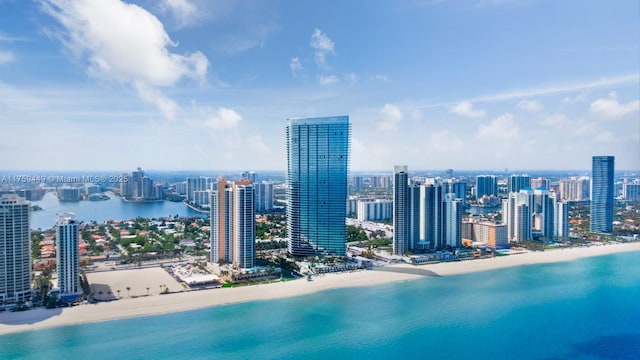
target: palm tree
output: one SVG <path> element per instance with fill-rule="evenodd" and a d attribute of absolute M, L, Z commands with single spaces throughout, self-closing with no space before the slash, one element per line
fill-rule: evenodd
<path fill-rule="evenodd" d="M 121 290 L 117 290 L 118 296 L 118 298 L 120 298 L 120 294 Z"/>
<path fill-rule="evenodd" d="M 148 287 L 146 289 L 147 291 L 147 295 L 149 295 L 149 292 L 150 288 Z"/>
<path fill-rule="evenodd" d="M 127 285 L 126 289 L 128 293 L 129 298 L 130 296 L 130 292 L 131 288 L 128 286 Z"/>

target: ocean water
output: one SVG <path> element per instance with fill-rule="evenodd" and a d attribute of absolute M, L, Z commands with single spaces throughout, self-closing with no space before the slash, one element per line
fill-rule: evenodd
<path fill-rule="evenodd" d="M 45 194 L 42 200 L 32 202 L 32 205 L 39 205 L 43 210 L 31 212 L 31 229 L 47 229 L 53 227 L 56 222 L 58 213 L 68 212 L 72 212 L 76 214 L 79 220 L 88 222 L 93 221 L 100 223 L 110 219 L 115 220 L 126 220 L 138 217 L 149 218 L 154 218 L 174 216 L 194 216 L 205 217 L 207 214 L 195 211 L 185 205 L 181 202 L 172 202 L 168 201 L 158 202 L 142 202 L 144 203 L 124 202 L 109 192 L 110 200 L 99 201 L 60 202 L 53 193 L 49 192 Z"/>
<path fill-rule="evenodd" d="M 434 277 L 370 287 L 331 290 L 299 297 L 222 306 L 186 312 L 56 328 L 0 336 L 0 359 L 60 359 L 79 358 L 104 359 L 343 359 L 640 359 L 640 252 L 589 258 L 571 262 L 525 266 L 465 275 Z"/>

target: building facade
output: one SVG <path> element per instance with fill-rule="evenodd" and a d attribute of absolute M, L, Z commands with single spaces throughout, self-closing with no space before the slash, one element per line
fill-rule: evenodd
<path fill-rule="evenodd" d="M 260 183 L 254 183 L 254 188 L 256 200 L 256 212 L 264 212 L 269 211 L 273 209 L 273 192 L 274 186 L 272 182 L 264 181 Z"/>
<path fill-rule="evenodd" d="M 410 209 L 409 186 L 408 166 L 394 166 L 393 194 L 393 228 L 394 232 L 393 241 L 393 254 L 398 255 L 403 255 L 409 250 L 410 238 Z"/>
<path fill-rule="evenodd" d="M 348 116 L 295 119 L 289 119 L 286 131 L 287 157 L 287 197 L 288 201 L 287 212 L 289 252 L 296 256 L 327 255 L 343 256 L 346 252 L 345 242 L 346 236 L 346 227 L 345 223 L 348 182 L 350 138 L 351 129 Z"/>
<path fill-rule="evenodd" d="M 370 221 L 387 220 L 392 218 L 393 201 L 385 199 L 359 199 L 357 202 L 357 219 L 360 221 Z"/>
<path fill-rule="evenodd" d="M 531 188 L 531 177 L 528 175 L 521 175 L 523 174 L 518 175 L 514 174 L 514 175 L 509 176 L 508 183 L 508 192 L 510 193 L 514 192 L 518 192 L 523 189 L 527 188 Z"/>
<path fill-rule="evenodd" d="M 210 237 L 211 247 L 210 262 L 229 262 L 240 268 L 250 268 L 255 266 L 255 200 L 254 187 L 250 180 L 245 179 L 230 183 L 222 179 L 217 182 L 216 188 L 210 194 Z"/>
<path fill-rule="evenodd" d="M 66 213 L 58 216 L 56 227 L 56 256 L 58 279 L 58 287 L 60 290 L 60 299 L 72 301 L 76 299 L 81 292 L 80 281 L 79 242 L 80 235 L 79 232 L 79 223 L 76 217 L 73 213 Z"/>
<path fill-rule="evenodd" d="M 485 195 L 490 196 L 498 196 L 498 186 L 497 177 L 492 175 L 480 175 L 476 177 L 475 194 L 475 198 L 480 198 Z"/>
<path fill-rule="evenodd" d="M 630 183 L 625 183 L 624 182 L 622 191 L 623 199 L 629 201 L 640 201 L 640 180 L 637 179 Z"/>
<path fill-rule="evenodd" d="M 597 233 L 611 233 L 613 230 L 613 209 L 615 193 L 614 182 L 614 156 L 592 156 L 592 176 L 591 199 L 590 212 L 591 216 L 590 225 L 590 231 Z"/>
<path fill-rule="evenodd" d="M 587 177 L 582 177 L 578 178 L 574 177 L 569 179 L 561 179 L 559 182 L 559 189 L 561 200 L 566 201 L 581 201 L 588 200 L 590 195 L 590 179 Z"/>
<path fill-rule="evenodd" d="M 13 304 L 31 300 L 31 264 L 30 229 L 29 225 L 30 217 L 30 203 L 24 199 L 14 194 L 7 194 L 0 196 L 0 304 Z"/>

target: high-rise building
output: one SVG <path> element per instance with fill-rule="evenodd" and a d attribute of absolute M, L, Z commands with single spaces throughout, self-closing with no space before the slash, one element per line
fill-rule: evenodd
<path fill-rule="evenodd" d="M 445 237 L 445 222 L 444 199 L 445 194 L 441 183 L 435 179 L 429 179 L 429 181 L 420 185 L 420 243 L 425 244 L 431 249 L 441 249 L 446 246 Z"/>
<path fill-rule="evenodd" d="M 233 254 L 233 264 L 241 268 L 250 268 L 254 267 L 255 263 L 256 248 L 255 243 L 255 203 L 254 188 L 251 180 L 241 180 L 233 183 L 232 189 L 233 193 L 233 245 L 234 249 Z"/>
<path fill-rule="evenodd" d="M 539 177 L 530 180 L 531 185 L 530 185 L 532 189 L 536 189 L 543 188 L 549 190 L 550 188 L 550 183 L 549 179 Z"/>
<path fill-rule="evenodd" d="M 138 199 L 143 198 L 143 180 L 142 180 L 145 175 L 144 170 L 143 172 L 142 168 L 138 167 L 137 171 L 133 171 L 130 178 L 132 189 L 132 198 L 134 198 Z"/>
<path fill-rule="evenodd" d="M 210 205 L 210 235 L 211 249 L 210 258 L 211 262 L 217 262 L 221 261 L 231 263 L 233 260 L 232 219 L 233 207 L 232 190 L 230 185 L 225 179 L 220 179 L 217 183 L 216 189 L 211 192 Z"/>
<path fill-rule="evenodd" d="M 186 180 L 186 201 L 190 203 L 194 203 L 195 201 L 196 191 L 206 191 L 211 189 L 213 182 L 214 184 L 214 179 L 209 177 L 188 177 Z"/>
<path fill-rule="evenodd" d="M 592 156 L 592 176 L 591 199 L 590 211 L 591 215 L 590 224 L 590 231 L 598 233 L 609 233 L 613 231 L 613 221 L 614 187 L 614 156 Z"/>
<path fill-rule="evenodd" d="M 211 190 L 195 190 L 197 191 L 193 191 L 193 198 L 192 202 L 195 206 L 203 208 L 206 208 L 210 206 L 210 198 Z"/>
<path fill-rule="evenodd" d="M 507 225 L 507 236 L 509 242 L 519 242 L 528 240 L 541 239 L 551 240 L 555 236 L 557 219 L 555 212 L 554 199 L 549 195 L 549 191 L 545 189 L 532 190 L 529 188 L 525 188 L 517 192 L 510 193 L 508 198 L 503 200 L 503 207 L 502 211 L 503 223 Z"/>
<path fill-rule="evenodd" d="M 508 192 L 510 193 L 514 192 L 518 192 L 523 189 L 527 188 L 531 188 L 531 177 L 528 175 L 518 175 L 514 174 L 514 175 L 509 176 L 508 185 Z"/>
<path fill-rule="evenodd" d="M 250 268 L 255 266 L 255 198 L 253 185 L 249 179 L 243 179 L 229 184 L 226 180 L 218 180 L 217 189 L 211 191 L 210 202 L 210 229 L 211 252 L 210 261 L 215 262 L 222 261 L 231 263 L 242 268 Z"/>
<path fill-rule="evenodd" d="M 502 218 L 503 223 L 507 225 L 507 237 L 509 242 L 519 242 L 529 240 L 533 240 L 531 208 L 532 209 L 534 202 L 534 192 L 530 189 L 524 189 L 517 192 L 510 193 L 508 198 L 503 200 Z"/>
<path fill-rule="evenodd" d="M 409 250 L 410 226 L 410 215 L 409 211 L 410 207 L 409 194 L 409 174 L 407 166 L 396 165 L 393 170 L 393 253 L 397 255 L 403 255 Z"/>
<path fill-rule="evenodd" d="M 30 215 L 30 203 L 15 194 L 7 194 L 0 196 L 0 304 L 24 302 L 31 299 L 31 264 L 30 229 L 29 225 Z"/>
<path fill-rule="evenodd" d="M 336 255 L 341 256 L 345 254 L 346 227 L 345 223 L 348 182 L 350 135 L 349 116 L 315 118 L 289 119 L 286 131 L 287 157 L 287 195 L 288 201 L 287 212 L 289 252 L 297 256 L 324 255 Z"/>
<path fill-rule="evenodd" d="M 484 195 L 491 196 L 491 195 L 496 196 L 498 195 L 498 184 L 496 176 L 490 175 L 480 175 L 476 177 L 475 196 L 476 198 L 480 198 L 484 196 Z"/>
<path fill-rule="evenodd" d="M 156 199 L 155 196 L 154 182 L 152 179 L 145 175 L 142 179 L 142 198 L 145 200 L 151 200 Z"/>
<path fill-rule="evenodd" d="M 554 227 L 554 237 L 557 239 L 564 240 L 568 239 L 569 235 L 568 209 L 568 203 L 564 202 L 555 202 L 555 211 L 554 216 L 555 220 Z"/>
<path fill-rule="evenodd" d="M 533 203 L 531 207 L 532 227 L 532 235 L 537 238 L 544 238 L 548 240 L 553 239 L 554 233 L 554 201 L 549 195 L 549 191 L 543 188 L 544 189 L 539 189 L 533 190 L 534 195 L 533 199 Z"/>
<path fill-rule="evenodd" d="M 467 206 L 466 205 L 466 201 L 467 183 L 463 181 L 457 181 L 453 183 L 453 187 L 452 191 L 457 199 L 460 199 L 463 207 Z"/>
<path fill-rule="evenodd" d="M 246 179 L 250 180 L 253 184 L 256 184 L 258 181 L 258 175 L 256 172 L 252 171 L 244 171 L 243 173 L 242 171 L 241 177 L 242 179 Z"/>
<path fill-rule="evenodd" d="M 462 201 L 454 196 L 456 195 L 452 193 L 446 193 L 444 201 L 444 245 L 454 248 L 460 248 L 462 244 L 461 239 L 461 229 L 463 208 L 462 207 Z"/>
<path fill-rule="evenodd" d="M 357 219 L 360 221 L 368 221 L 387 220 L 392 218 L 393 206 L 393 201 L 386 199 L 358 199 L 357 202 Z"/>
<path fill-rule="evenodd" d="M 559 189 L 561 200 L 566 201 L 579 201 L 588 200 L 590 195 L 590 179 L 587 177 L 576 178 L 574 177 L 570 179 L 561 179 L 559 182 Z"/>
<path fill-rule="evenodd" d="M 58 199 L 61 201 L 79 201 L 82 199 L 81 194 L 80 188 L 68 186 L 69 185 L 65 185 L 65 186 L 60 187 L 57 189 Z"/>
<path fill-rule="evenodd" d="M 631 183 L 624 183 L 623 186 L 622 193 L 624 200 L 631 201 L 639 201 L 640 199 L 640 180 L 636 179 Z"/>
<path fill-rule="evenodd" d="M 80 268 L 79 255 L 79 223 L 74 213 L 66 213 L 58 216 L 56 227 L 56 255 L 58 279 L 58 286 L 60 290 L 60 299 L 64 301 L 66 300 L 71 301 L 76 299 L 81 292 L 79 280 L 80 275 L 79 266 Z"/>
<path fill-rule="evenodd" d="M 130 174 L 124 173 L 122 175 L 122 180 L 120 183 L 120 196 L 121 196 L 126 199 L 131 199 L 133 194 L 132 178 L 131 178 Z"/>
<path fill-rule="evenodd" d="M 155 199 L 160 200 L 164 200 L 165 198 L 164 184 L 154 184 L 153 191 L 154 189 L 154 195 Z"/>
<path fill-rule="evenodd" d="M 254 183 L 254 189 L 256 197 L 256 202 L 255 206 L 257 212 L 262 212 L 269 211 L 273 209 L 273 189 L 274 187 L 272 182 L 264 181 L 260 183 Z"/>

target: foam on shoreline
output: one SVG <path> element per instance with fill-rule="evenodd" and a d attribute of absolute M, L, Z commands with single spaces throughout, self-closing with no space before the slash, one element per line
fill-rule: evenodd
<path fill-rule="evenodd" d="M 143 316 L 185 311 L 215 306 L 304 295 L 320 291 L 339 288 L 369 286 L 421 278 L 427 276 L 445 276 L 486 271 L 517 266 L 568 261 L 589 257 L 606 255 L 615 253 L 640 251 L 640 242 L 630 243 L 533 252 L 486 259 L 476 259 L 467 261 L 414 266 L 406 264 L 391 265 L 377 270 L 357 271 L 348 273 L 330 274 L 314 277 L 313 281 L 297 280 L 268 284 L 184 292 L 175 294 L 148 296 L 95 304 L 83 305 L 68 308 L 46 309 L 41 308 L 20 312 L 0 312 L 0 335 L 46 328 Z"/>

